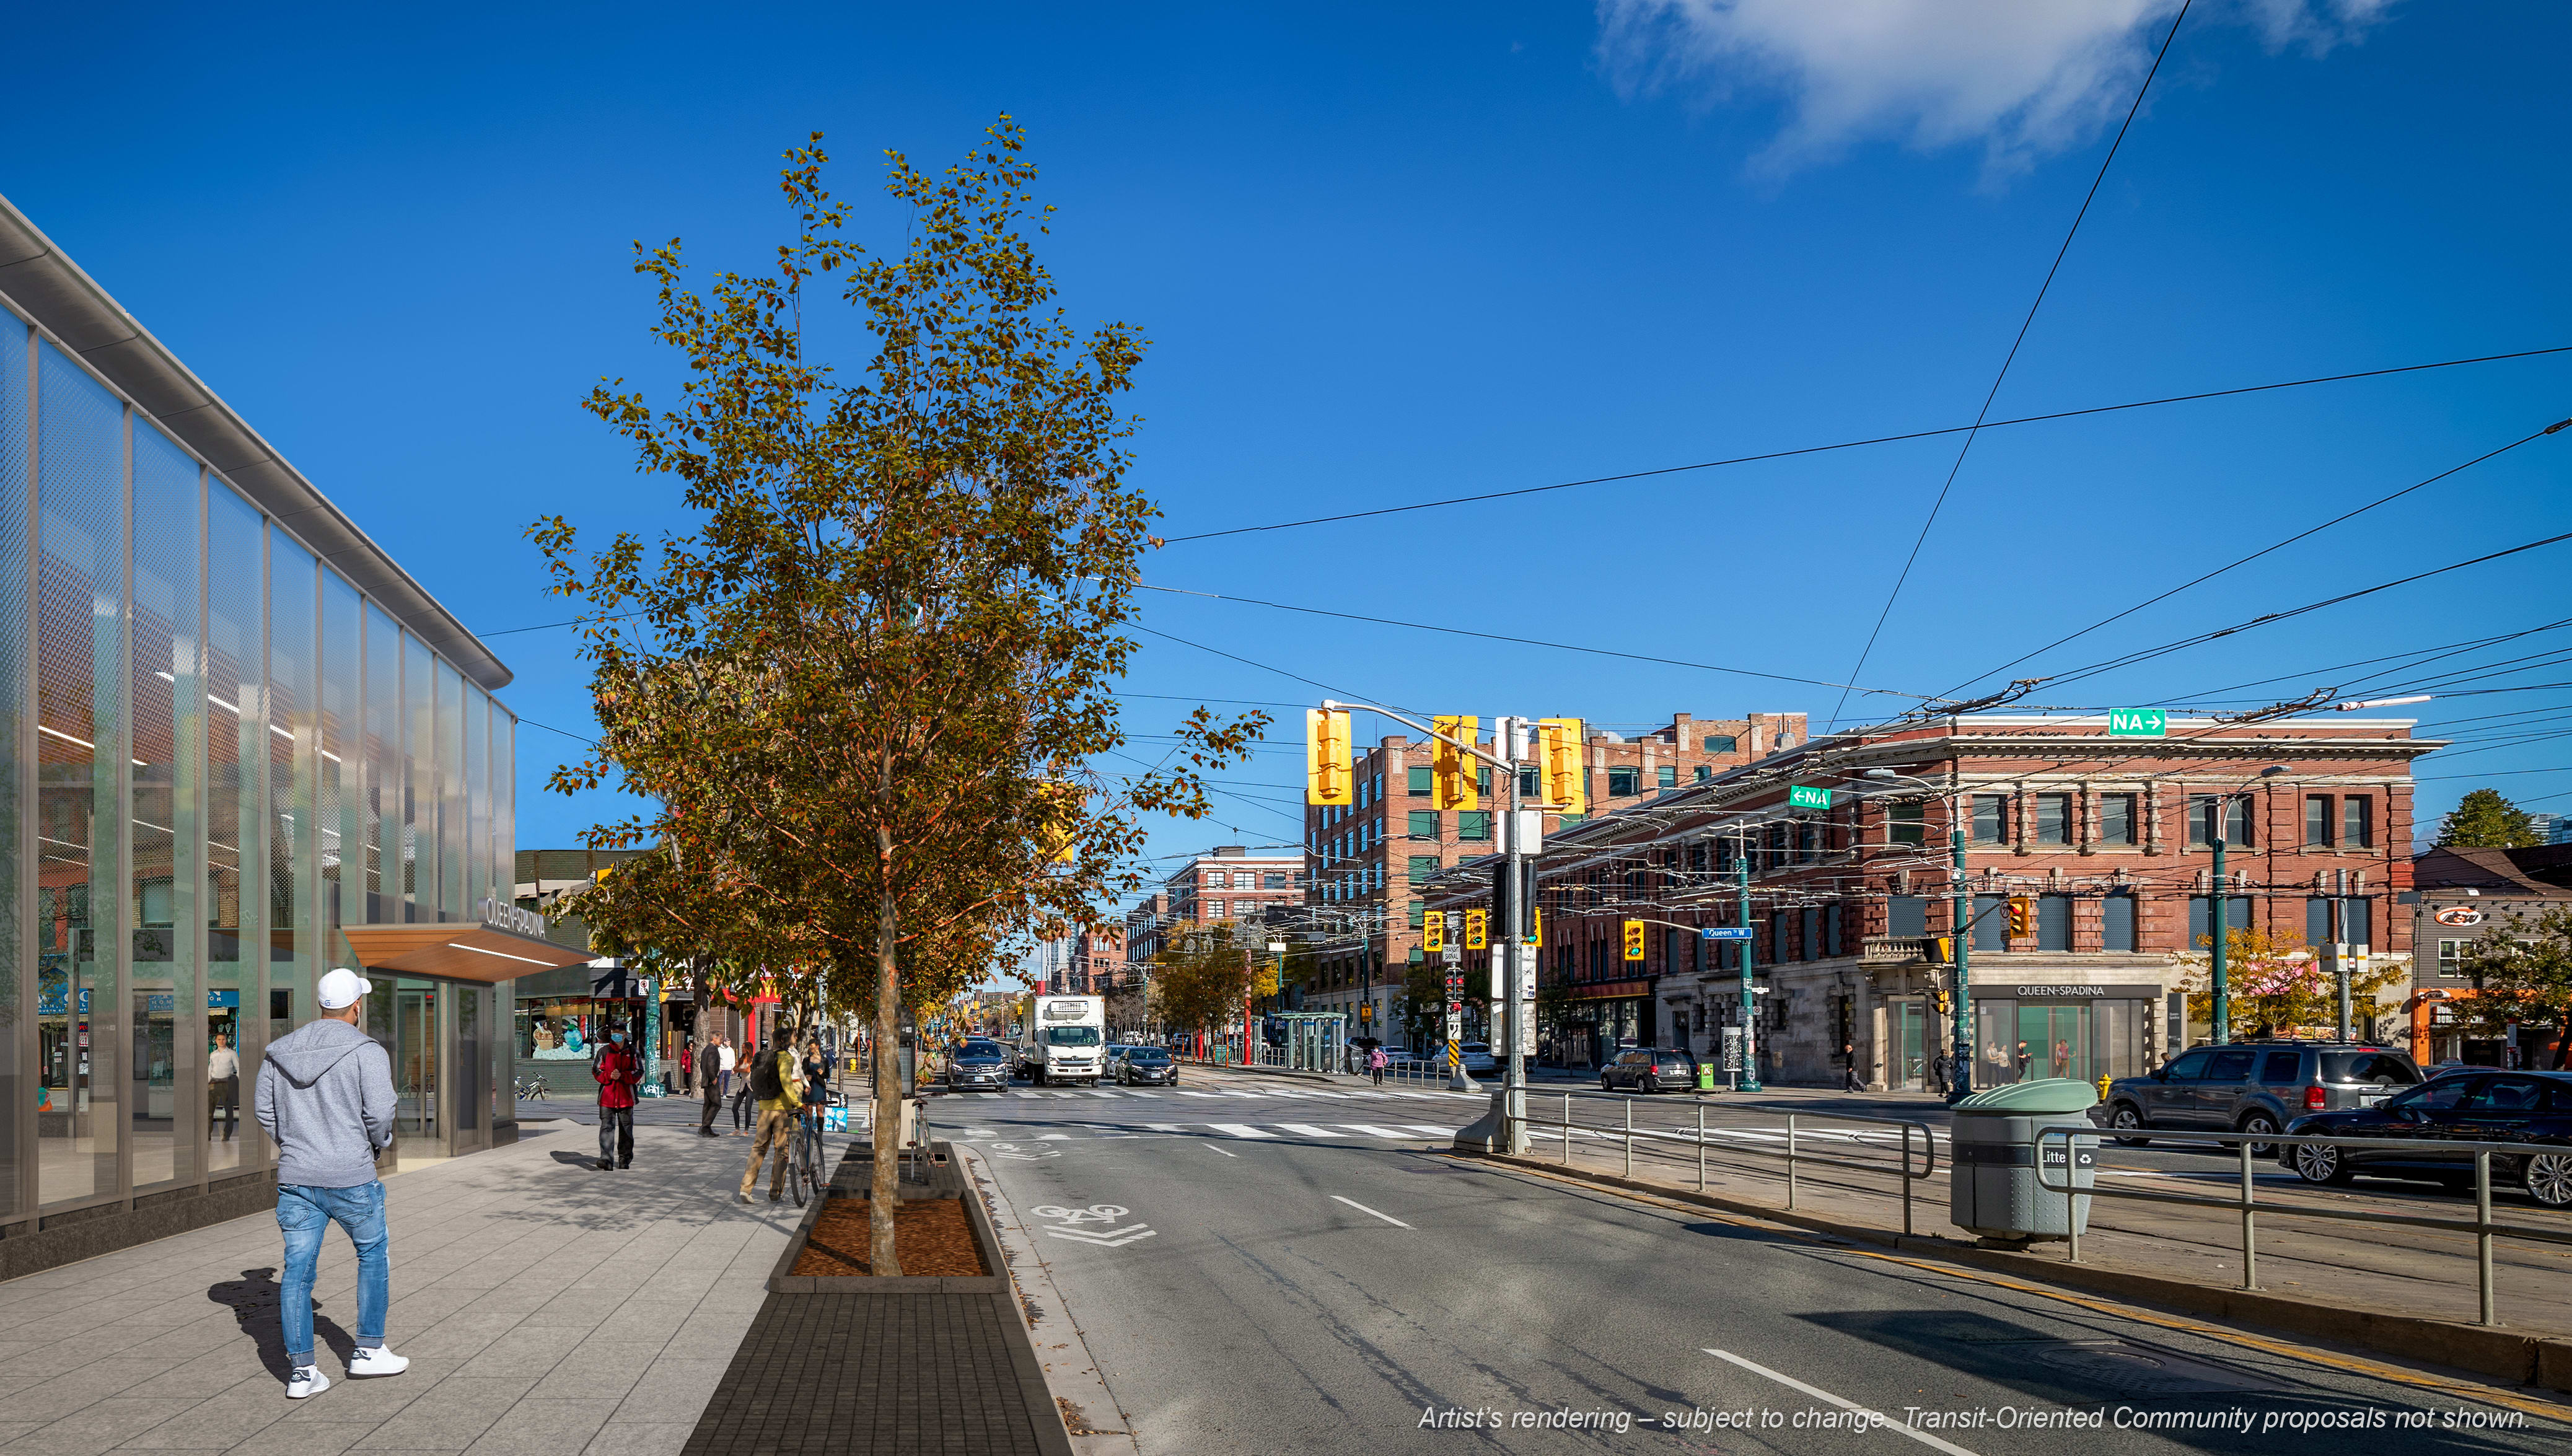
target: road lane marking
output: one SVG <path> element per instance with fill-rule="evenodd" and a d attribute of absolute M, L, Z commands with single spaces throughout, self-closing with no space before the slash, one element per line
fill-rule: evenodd
<path fill-rule="evenodd" d="M 1228 1157 L 1238 1157 L 1234 1154 L 1214 1143 L 1207 1141 L 1204 1145 Z"/>
<path fill-rule="evenodd" d="M 1336 1124 L 1375 1137 L 1405 1141 L 1416 1140 L 1417 1134 L 1371 1124 Z"/>
<path fill-rule="evenodd" d="M 1346 1133 L 1329 1130 L 1309 1124 L 1275 1124 L 1283 1130 L 1297 1133 L 1301 1135 L 1328 1138 L 1345 1137 Z"/>
<path fill-rule="evenodd" d="M 1452 1127 L 1444 1127 L 1425 1124 L 1396 1124 L 1410 1129 L 1419 1134 L 1433 1136 L 1452 1136 L 1457 1129 Z"/>
<path fill-rule="evenodd" d="M 1059 1140 L 1071 1140 L 1068 1134 L 1060 1132 L 1039 1133 L 1034 1140 L 1042 1141 Z"/>
<path fill-rule="evenodd" d="M 1332 1198 L 1343 1203 L 1398 1227 L 1409 1228 L 1414 1226 L 1342 1195 L 1332 1194 Z"/>
<path fill-rule="evenodd" d="M 1126 1095 L 1118 1092 L 1099 1090 L 1091 1090 L 1087 1092 L 1087 1095 L 1113 1099 Z"/>
<path fill-rule="evenodd" d="M 1276 1135 L 1249 1124 L 1233 1123 L 1208 1123 L 1207 1125 L 1236 1137 L 1247 1138 L 1271 1138 Z"/>
<path fill-rule="evenodd" d="M 1160 1123 L 1147 1123 L 1146 1126 L 1152 1130 L 1168 1133 L 1181 1133 L 1189 1129 L 1187 1124 Z"/>
<path fill-rule="evenodd" d="M 1189 1097 L 1204 1098 L 1216 1096 L 1217 1093 L 1202 1092 L 1196 1092 L 1180 1090 L 1175 1092 L 1176 1095 Z"/>
<path fill-rule="evenodd" d="M 1880 1413 L 1816 1387 L 1723 1350 L 1707 1348 L 1703 1352 L 1842 1409 L 1871 1418 L 1885 1429 L 1908 1437 L 1953 1456 L 1976 1456 L 1973 1452 L 1929 1434 L 1891 1420 Z"/>

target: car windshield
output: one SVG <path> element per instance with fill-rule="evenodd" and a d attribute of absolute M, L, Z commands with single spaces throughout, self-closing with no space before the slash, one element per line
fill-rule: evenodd
<path fill-rule="evenodd" d="M 1003 1055 L 998 1045 L 988 1043 L 968 1043 L 959 1050 L 958 1056 L 964 1060 L 999 1060 Z"/>
<path fill-rule="evenodd" d="M 1126 1061 L 1138 1063 L 1165 1063 L 1170 1060 L 1168 1052 L 1158 1049 L 1138 1049 L 1128 1051 Z"/>
<path fill-rule="evenodd" d="M 1094 1047 L 1101 1045 L 1102 1037 L 1099 1029 L 1091 1027 L 1052 1027 L 1044 1030 L 1043 1038 L 1046 1044 L 1059 1047 Z"/>
<path fill-rule="evenodd" d="M 2405 1087 L 2422 1081 L 2420 1074 L 2408 1058 L 2392 1053 L 2369 1051 L 2324 1053 L 2322 1059 L 2322 1078 L 2328 1082 L 2367 1084 L 2382 1087 Z"/>

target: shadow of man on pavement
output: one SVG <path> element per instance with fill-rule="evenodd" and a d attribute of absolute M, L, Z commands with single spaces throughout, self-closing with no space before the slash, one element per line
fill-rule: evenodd
<path fill-rule="evenodd" d="M 282 1286 L 276 1281 L 276 1267 L 244 1269 L 239 1280 L 219 1282 L 208 1289 L 208 1300 L 231 1308 L 241 1330 L 255 1341 L 261 1363 L 268 1372 L 283 1383 L 292 1374 L 282 1321 Z M 317 1297 L 316 1338 L 345 1361 L 354 1356 L 354 1339 L 333 1321 L 319 1313 L 320 1301 Z"/>

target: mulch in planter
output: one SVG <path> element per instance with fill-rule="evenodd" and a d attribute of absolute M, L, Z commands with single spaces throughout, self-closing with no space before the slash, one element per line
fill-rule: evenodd
<path fill-rule="evenodd" d="M 895 1206 L 895 1237 L 903 1276 L 986 1277 L 987 1273 L 962 1201 L 953 1197 L 903 1200 Z M 871 1205 L 868 1199 L 833 1196 L 824 1203 L 806 1245 L 790 1273 L 796 1276 L 867 1276 L 875 1273 L 869 1255 L 871 1240 Z"/>

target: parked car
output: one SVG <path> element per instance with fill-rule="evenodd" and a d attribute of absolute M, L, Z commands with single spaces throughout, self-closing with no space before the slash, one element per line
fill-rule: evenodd
<path fill-rule="evenodd" d="M 2291 1120 L 2309 1113 L 2365 1108 L 2423 1081 L 2417 1067 L 2406 1054 L 2369 1043 L 2256 1041 L 2191 1048 L 2150 1075 L 2116 1080 L 2088 1116 L 2127 1146 L 2146 1145 L 2145 1131 L 2193 1129 L 2261 1133 L 2282 1131 Z M 2254 1143 L 2254 1150 L 2264 1155 L 2271 1145 Z"/>
<path fill-rule="evenodd" d="M 1112 1079 L 1118 1086 L 1176 1086 L 1178 1078 L 1178 1069 L 1165 1048 L 1127 1045 L 1111 1049 L 1109 1066 Z"/>
<path fill-rule="evenodd" d="M 1693 1091 L 1697 1082 L 1697 1063 L 1692 1054 L 1679 1048 L 1635 1049 L 1620 1051 L 1601 1069 L 1602 1091 L 1610 1092 L 1626 1089 L 1646 1093 L 1656 1093 L 1664 1090 Z"/>
<path fill-rule="evenodd" d="M 1487 1044 L 1479 1042 L 1464 1042 L 1459 1045 L 1458 1053 L 1463 1069 L 1468 1076 L 1497 1076 L 1501 1068 Z"/>
<path fill-rule="evenodd" d="M 1005 1049 L 997 1042 L 979 1039 L 969 1039 L 958 1045 L 948 1059 L 946 1081 L 951 1091 L 984 1090 L 999 1092 L 1006 1089 L 1010 1074 L 1009 1059 Z"/>
<path fill-rule="evenodd" d="M 2356 1175 L 2431 1180 L 2456 1190 L 2473 1185 L 2472 1142 L 2517 1142 L 2564 1146 L 2564 1153 L 2494 1154 L 2491 1159 L 2493 1184 L 2515 1183 L 2548 1209 L 2572 1206 L 2572 1073 L 2483 1071 L 2471 1076 L 2444 1076 L 2399 1092 L 2374 1105 L 2297 1117 L 2286 1128 L 2292 1134 L 2397 1140 L 2410 1145 L 2387 1148 L 2346 1148 L 2323 1145 L 2281 1145 L 2280 1160 L 2308 1183 L 2339 1184 Z"/>

